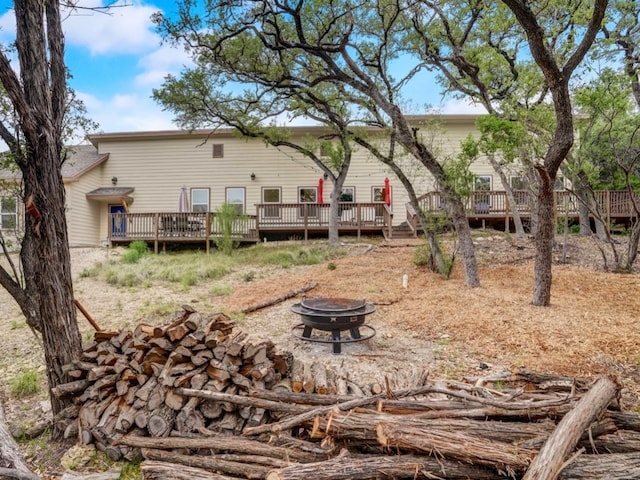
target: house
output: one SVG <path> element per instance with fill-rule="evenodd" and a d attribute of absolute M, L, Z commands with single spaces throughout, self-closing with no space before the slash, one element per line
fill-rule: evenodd
<path fill-rule="evenodd" d="M 326 235 L 331 184 L 312 161 L 291 149 L 268 146 L 262 140 L 243 138 L 229 128 L 216 130 L 103 133 L 89 136 L 89 144 L 72 148 L 62 171 L 66 192 L 70 246 L 98 246 L 140 239 L 157 245 L 178 242 L 209 243 L 209 239 L 219 233 L 215 212 L 225 202 L 233 205 L 242 216 L 234 227 L 234 235 L 240 240 L 259 241 L 266 236 L 305 237 L 314 234 Z M 341 196 L 340 233 L 392 233 L 393 227 L 408 222 L 407 193 L 392 171 L 361 148 L 356 148 Z M 453 157 L 466 135 L 475 132 L 475 115 L 445 115 L 436 117 L 414 117 L 415 123 L 425 122 L 419 131 L 441 158 Z M 501 196 L 491 197 L 486 194 L 501 190 L 497 177 L 487 162 L 478 161 L 473 165 L 476 189 L 484 197 L 471 200 L 470 217 L 509 216 Z M 6 194 L 0 198 L 0 219 L 3 230 L 19 229 L 23 208 L 14 196 Z M 434 190 L 430 175 L 414 158 L 406 157 L 401 160 L 418 194 L 426 194 Z M 289 127 L 293 139 L 317 138 L 325 132 L 322 126 Z M 425 207 L 435 211 L 442 206 L 427 195 Z M 16 181 L 16 175 L 4 172 L 0 179 Z"/>
<path fill-rule="evenodd" d="M 307 228 L 326 232 L 327 222 L 322 213 L 328 208 L 331 185 L 317 166 L 301 154 L 287 148 L 277 148 L 266 145 L 262 140 L 241 138 L 231 128 L 219 130 L 134 132 L 94 134 L 89 137 L 90 145 L 75 146 L 64 167 L 63 174 L 67 195 L 67 210 L 70 242 L 72 246 L 105 244 L 119 241 L 117 220 L 125 218 L 117 215 L 158 215 L 155 228 L 150 222 L 144 239 L 151 240 L 156 228 L 163 229 L 162 218 L 181 210 L 196 214 L 215 211 L 224 202 L 234 204 L 240 213 L 260 219 L 259 233 L 281 231 L 282 218 L 290 209 L 297 218 L 287 220 L 292 235 L 301 235 L 300 222 L 306 204 Z M 382 207 L 385 203 L 385 180 L 388 179 L 390 223 L 399 226 L 406 218 L 407 193 L 390 170 L 371 156 L 367 150 L 355 149 L 348 176 L 342 191 L 341 201 L 361 205 L 361 231 L 382 231 Z M 453 115 L 443 117 L 434 137 L 442 153 L 453 154 L 461 140 L 474 130 L 475 116 Z M 431 180 L 424 167 L 412 167 L 412 181 L 419 186 L 418 192 L 427 192 Z M 326 131 L 321 127 L 290 127 L 293 136 L 299 139 L 321 136 Z M 351 223 L 352 231 L 357 221 L 355 209 L 343 208 L 341 220 Z M 199 237 L 184 235 L 183 241 Z M 120 236 L 130 242 L 130 234 Z M 488 166 L 482 173 L 490 171 Z"/>

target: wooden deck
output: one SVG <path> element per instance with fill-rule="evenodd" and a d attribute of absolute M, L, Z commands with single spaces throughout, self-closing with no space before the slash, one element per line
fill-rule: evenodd
<path fill-rule="evenodd" d="M 127 243 L 137 240 L 153 243 L 155 252 L 169 244 L 205 244 L 208 252 L 212 243 L 223 235 L 223 226 L 214 212 L 156 212 L 154 213 L 118 213 L 110 214 L 109 225 L 109 240 L 112 244 Z M 245 215 L 235 220 L 232 226 L 232 238 L 239 243 L 259 242 L 264 236 L 285 234 L 291 237 L 299 237 L 307 240 L 311 234 L 328 232 L 329 214 L 329 204 L 257 204 L 256 215 Z M 354 234 L 359 237 L 363 234 L 390 232 L 392 221 L 391 211 L 386 205 L 379 203 L 342 203 L 340 209 L 339 232 Z"/>
<path fill-rule="evenodd" d="M 474 192 L 465 202 L 465 210 L 470 221 L 485 221 L 495 223 L 504 223 L 507 230 L 512 214 L 506 193 L 502 191 L 487 191 L 485 192 Z M 626 223 L 636 217 L 629 192 L 623 191 L 596 191 L 595 195 L 598 206 L 604 217 L 610 222 Z M 555 203 L 558 216 L 568 216 L 570 220 L 577 221 L 579 201 L 572 192 L 565 191 L 555 191 Z M 431 215 L 444 215 L 444 201 L 440 193 L 432 192 L 419 197 L 420 208 Z M 514 194 L 520 216 L 525 220 L 530 219 L 534 201 L 533 195 L 527 191 L 515 191 Z M 419 231 L 417 213 L 408 205 L 407 214 L 407 220 L 414 230 Z M 636 201 L 640 201 L 640 198 L 636 197 Z"/>
<path fill-rule="evenodd" d="M 219 219 L 214 212 L 157 212 L 153 213 L 115 213 L 110 215 L 109 230 L 109 240 L 112 244 L 125 243 L 137 240 L 153 243 L 156 252 L 168 244 L 192 243 L 205 245 L 208 251 L 217 238 L 221 238 L 223 229 Z M 329 204 L 292 203 L 286 204 L 255 204 L 256 215 L 246 215 L 234 221 L 232 227 L 232 238 L 239 243 L 256 243 L 269 236 L 283 236 L 307 240 L 313 234 L 328 234 Z M 355 235 L 370 234 L 382 234 L 388 238 L 393 238 L 393 213 L 384 203 L 340 203 L 339 233 Z M 496 225 L 503 223 L 508 231 L 511 214 L 506 192 L 498 191 L 474 192 L 464 205 L 470 222 L 487 222 Z M 623 191 L 598 191 L 596 195 L 597 202 L 606 219 L 611 222 L 626 223 L 635 218 L 630 195 Z M 573 221 L 578 220 L 578 200 L 568 191 L 557 191 L 555 201 L 559 217 L 566 215 Z M 431 192 L 419 198 L 420 207 L 431 215 L 445 215 L 444 202 L 439 192 Z M 533 199 L 528 191 L 516 191 L 515 196 L 520 214 L 524 221 L 530 219 Z M 420 232 L 417 213 L 408 204 L 406 212 L 407 223 L 415 235 Z"/>

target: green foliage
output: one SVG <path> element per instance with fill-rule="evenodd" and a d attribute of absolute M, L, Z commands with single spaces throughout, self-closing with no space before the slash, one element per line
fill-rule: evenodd
<path fill-rule="evenodd" d="M 422 244 L 417 247 L 414 251 L 412 258 L 412 262 L 417 266 L 428 266 L 431 261 L 431 250 L 428 244 Z"/>
<path fill-rule="evenodd" d="M 122 469 L 119 480 L 138 480 L 142 478 L 142 472 L 140 463 L 132 463 L 126 462 L 128 463 L 124 463 Z"/>
<path fill-rule="evenodd" d="M 461 149 L 458 155 L 443 162 L 447 186 L 454 191 L 461 197 L 467 197 L 473 192 L 473 186 L 474 176 L 470 169 L 471 166 L 478 157 L 478 143 L 470 133 L 461 144 Z"/>
<path fill-rule="evenodd" d="M 25 397 L 39 393 L 41 388 L 39 376 L 35 369 L 29 369 L 21 375 L 12 380 L 11 385 L 11 394 L 19 398 Z"/>
<path fill-rule="evenodd" d="M 328 269 L 332 271 L 335 270 L 336 270 L 337 267 L 335 263 L 333 262 L 329 262 L 327 268 L 328 266 Z"/>
<path fill-rule="evenodd" d="M 277 265 L 283 268 L 299 265 L 316 265 L 322 263 L 332 256 L 336 255 L 339 256 L 341 252 L 318 247 L 311 247 L 295 246 L 284 250 L 280 249 L 276 250 L 266 248 L 262 251 L 259 249 L 253 252 L 256 256 L 256 262 L 265 265 Z"/>
<path fill-rule="evenodd" d="M 227 255 L 231 255 L 234 249 L 238 247 L 238 242 L 233 239 L 234 227 L 242 218 L 233 204 L 224 202 L 216 211 L 216 223 L 220 236 L 215 239 L 216 247 L 223 253 Z"/>
<path fill-rule="evenodd" d="M 152 252 L 145 241 L 132 241 L 127 250 L 121 259 L 123 263 L 132 264 L 138 263 L 140 259 Z"/>

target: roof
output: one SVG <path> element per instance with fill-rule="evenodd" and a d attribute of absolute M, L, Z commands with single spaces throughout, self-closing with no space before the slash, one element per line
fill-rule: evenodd
<path fill-rule="evenodd" d="M 173 130 L 116 132 L 92 134 L 88 136 L 89 141 L 97 147 L 100 142 L 132 140 L 164 140 L 191 137 L 203 139 L 221 137 L 238 136 L 237 129 L 231 128 L 221 127 L 213 129 Z M 479 115 L 473 114 L 437 114 L 435 115 L 407 115 L 406 118 L 410 123 L 430 120 L 453 124 L 466 123 L 474 124 Z M 327 127 L 323 125 L 291 126 L 283 126 L 281 127 L 300 134 L 309 133 L 322 133 L 327 131 Z M 369 127 L 374 131 L 379 131 L 380 129 L 376 127 Z"/>
<path fill-rule="evenodd" d="M 134 187 L 102 187 L 86 193 L 86 198 L 90 200 L 103 201 L 120 201 L 124 199 L 129 203 L 133 202 L 133 198 L 129 196 L 134 191 Z"/>
<path fill-rule="evenodd" d="M 99 154 L 94 145 L 78 145 L 69 148 L 67 158 L 62 166 L 62 175 L 65 180 L 76 180 L 83 174 L 99 165 L 108 159 L 109 154 Z"/>
<path fill-rule="evenodd" d="M 108 159 L 109 154 L 99 154 L 95 146 L 91 145 L 76 145 L 67 147 L 67 157 L 64 162 L 61 170 L 64 181 L 77 181 L 80 176 L 96 167 Z M 0 179 L 11 180 L 18 180 L 21 176 L 21 172 L 18 170 L 13 171 L 7 170 L 0 170 Z"/>

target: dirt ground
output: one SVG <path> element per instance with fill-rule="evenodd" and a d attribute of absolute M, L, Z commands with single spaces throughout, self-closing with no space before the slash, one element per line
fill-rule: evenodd
<path fill-rule="evenodd" d="M 399 387 L 418 370 L 428 370 L 430 378 L 462 379 L 504 373 L 519 369 L 584 377 L 607 373 L 617 375 L 625 387 L 623 401 L 627 408 L 635 408 L 640 392 L 640 275 L 602 272 L 602 259 L 590 239 L 570 237 L 566 250 L 567 263 L 561 265 L 562 246 L 560 237 L 553 272 L 552 306 L 545 308 L 531 306 L 534 250 L 531 240 L 518 240 L 494 231 L 476 237 L 482 287 L 474 289 L 465 288 L 463 267 L 457 263 L 449 281 L 412 263 L 416 242 L 348 244 L 349 255 L 321 265 L 290 268 L 251 269 L 252 281 L 247 282 L 247 270 L 217 281 L 232 293 L 214 296 L 211 283 L 193 287 L 186 292 L 174 284 L 156 285 L 150 288 L 116 288 L 94 278 L 81 278 L 80 271 L 93 263 L 119 257 L 121 249 L 78 249 L 72 251 L 75 295 L 105 329 L 132 327 L 141 322 L 162 323 L 167 316 L 149 316 L 155 304 L 189 304 L 201 312 L 236 312 L 314 281 L 319 285 L 306 295 L 362 299 L 373 303 L 377 309 L 365 322 L 376 329 L 376 336 L 363 342 L 344 344 L 340 355 L 333 354 L 328 344 L 304 342 L 291 336 L 291 329 L 300 319 L 290 308 L 300 297 L 237 318 L 237 328 L 256 340 L 271 339 L 278 347 L 306 360 L 318 360 L 346 372 L 360 384 L 392 378 Z M 31 366 L 43 372 L 41 352 L 12 299 L 3 290 L 0 294 L 0 327 L 5 337 L 0 344 L 0 397 L 4 397 L 8 420 L 14 426 L 25 422 L 25 410 L 33 417 L 34 399 L 12 400 L 9 381 Z M 91 326 L 79 315 L 84 338 L 91 338 Z M 402 275 L 408 275 L 408 288 L 403 288 Z"/>

